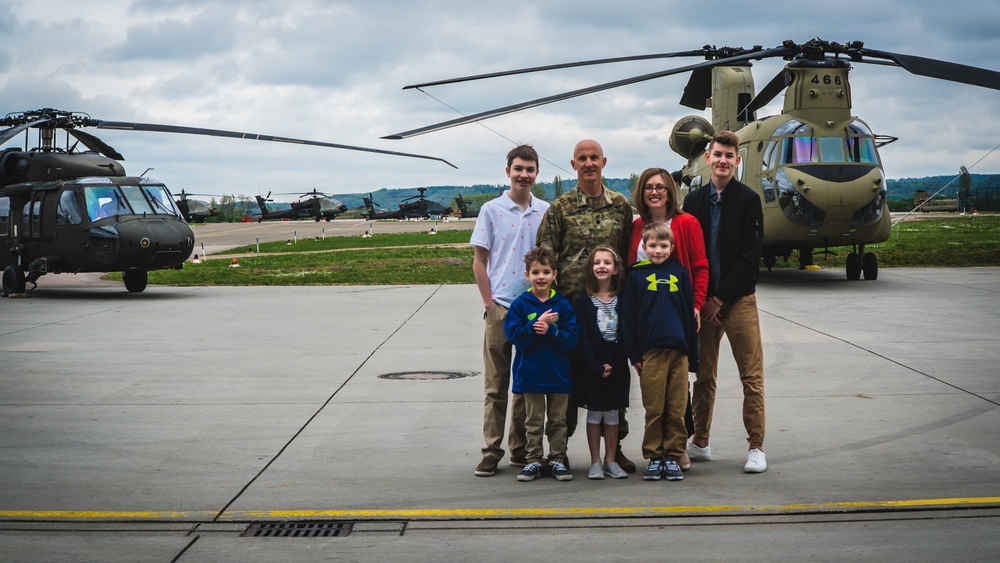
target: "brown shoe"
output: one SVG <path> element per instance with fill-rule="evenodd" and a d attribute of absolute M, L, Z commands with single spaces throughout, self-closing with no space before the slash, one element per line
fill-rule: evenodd
<path fill-rule="evenodd" d="M 498 459 L 487 454 L 475 469 L 475 476 L 487 477 L 495 475 L 498 465 Z"/>
<path fill-rule="evenodd" d="M 526 456 L 523 455 L 519 456 L 512 456 L 509 460 L 509 465 L 514 466 L 520 467 L 524 467 L 527 465 L 527 461 Z"/>
<path fill-rule="evenodd" d="M 636 473 L 636 467 L 635 463 L 628 459 L 624 454 L 620 446 L 619 447 L 616 452 L 615 462 L 627 473 Z"/>

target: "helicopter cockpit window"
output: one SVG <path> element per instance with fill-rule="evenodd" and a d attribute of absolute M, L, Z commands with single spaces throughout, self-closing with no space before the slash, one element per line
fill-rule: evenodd
<path fill-rule="evenodd" d="M 151 204 L 155 213 L 162 214 L 170 214 L 178 216 L 181 215 L 169 193 L 163 185 L 156 185 L 144 184 L 141 189 Z"/>
<path fill-rule="evenodd" d="M 124 196 L 117 186 L 113 185 L 107 186 L 86 186 L 84 190 L 88 215 L 91 221 L 122 214 L 131 214 L 132 212 L 128 206 Z"/>
<path fill-rule="evenodd" d="M 83 213 L 76 195 L 76 191 L 67 188 L 60 196 L 57 212 L 56 219 L 57 224 L 70 225 L 76 225 L 81 223 L 83 218 Z"/>
<path fill-rule="evenodd" d="M 786 164 L 815 162 L 819 162 L 819 144 L 816 138 L 809 136 L 797 136 L 784 139 L 782 148 L 781 163 Z"/>
<path fill-rule="evenodd" d="M 138 186 L 124 185 L 120 187 L 124 193 L 126 198 L 134 213 L 138 215 L 143 215 L 155 213 L 149 201 L 143 196 L 143 189 Z"/>
<path fill-rule="evenodd" d="M 855 121 L 848 126 L 848 135 L 845 139 L 846 153 L 846 162 L 852 162 L 870 164 L 878 164 L 877 156 L 873 136 L 870 130 L 866 125 L 859 121 Z"/>
<path fill-rule="evenodd" d="M 844 162 L 844 145 L 841 137 L 820 137 L 819 140 L 820 154 L 821 152 L 823 162 Z"/>

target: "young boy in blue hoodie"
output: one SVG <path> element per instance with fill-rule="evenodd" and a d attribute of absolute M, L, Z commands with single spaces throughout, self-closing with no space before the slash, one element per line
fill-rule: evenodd
<path fill-rule="evenodd" d="M 645 429 L 642 448 L 644 458 L 650 462 L 643 476 L 644 480 L 682 480 L 684 475 L 677 462 L 685 452 L 687 435 L 684 419 L 687 402 L 688 371 L 698 369 L 697 326 L 694 316 L 692 285 L 688 271 L 671 256 L 673 245 L 672 231 L 665 224 L 650 224 L 645 227 L 642 237 L 648 260 L 639 261 L 628 273 L 621 296 L 621 337 L 630 361 L 638 372 L 643 405 L 645 409 Z"/>
<path fill-rule="evenodd" d="M 518 296 L 511 304 L 504 325 L 507 338 L 515 347 L 512 371 L 512 392 L 523 394 L 526 411 L 526 456 L 527 464 L 517 477 L 518 481 L 531 481 L 541 475 L 544 450 L 542 440 L 543 431 L 548 438 L 549 446 L 548 461 L 553 477 L 561 481 L 571 480 L 573 476 L 566 465 L 567 428 L 566 415 L 572 388 L 568 353 L 576 346 L 579 339 L 579 329 L 572 304 L 552 288 L 557 274 L 555 257 L 549 249 L 538 247 L 525 254 L 526 276 L 532 288 Z"/>

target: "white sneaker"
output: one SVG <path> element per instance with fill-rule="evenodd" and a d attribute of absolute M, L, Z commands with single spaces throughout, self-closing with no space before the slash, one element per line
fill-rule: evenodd
<path fill-rule="evenodd" d="M 687 451 L 690 461 L 710 461 L 712 458 L 711 448 L 710 443 L 703 448 L 696 445 L 691 440 L 687 444 Z"/>
<path fill-rule="evenodd" d="M 744 469 L 744 473 L 763 473 L 767 468 L 765 453 L 761 450 L 756 448 L 749 450 L 748 455 L 747 462 Z"/>
<path fill-rule="evenodd" d="M 605 474 L 602 465 L 599 463 L 595 463 L 591 465 L 588 474 L 588 479 L 600 480 L 604 479 Z"/>

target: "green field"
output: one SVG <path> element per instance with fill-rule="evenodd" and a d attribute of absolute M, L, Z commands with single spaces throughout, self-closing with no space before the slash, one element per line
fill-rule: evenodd
<path fill-rule="evenodd" d="M 301 240 L 294 244 L 279 242 L 260 244 L 260 254 L 246 252 L 246 247 L 232 250 L 238 256 L 239 268 L 230 268 L 230 259 L 213 258 L 201 264 L 186 263 L 182 270 L 149 272 L 149 280 L 151 284 L 186 286 L 264 285 L 277 286 L 302 285 L 373 285 L 474 284 L 472 269 L 473 250 L 468 245 L 470 231 L 443 231 L 435 235 L 419 233 L 377 235 L 372 238 L 350 237 L 331 237 L 324 240 Z M 890 240 L 884 243 L 869 245 L 866 250 L 877 253 L 881 268 L 916 266 L 935 267 L 1000 266 L 1000 216 L 960 217 L 905 221 L 895 226 Z M 825 255 L 816 250 L 814 262 L 824 267 L 843 267 L 850 247 L 832 248 L 833 254 Z M 798 259 L 793 255 L 787 263 L 779 259 L 776 268 L 796 268 Z M 120 274 L 111 274 L 108 279 L 121 279 Z"/>

